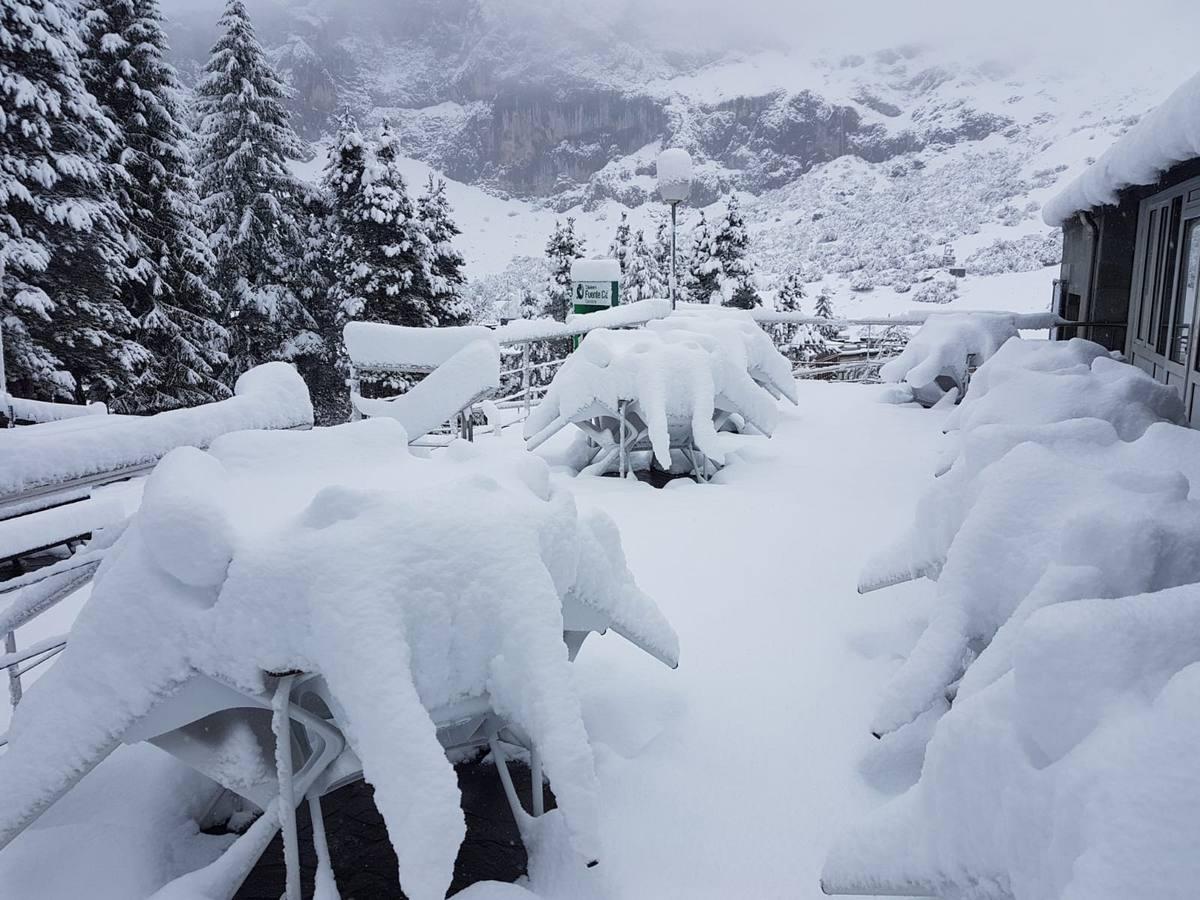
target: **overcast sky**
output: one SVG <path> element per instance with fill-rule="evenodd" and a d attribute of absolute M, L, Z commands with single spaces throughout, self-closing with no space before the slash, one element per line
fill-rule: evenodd
<path fill-rule="evenodd" d="M 1176 53 L 1200 66 L 1196 49 L 1200 27 L 1200 0 L 985 0 L 705 0 L 482 0 L 495 16 L 518 10 L 561 16 L 577 21 L 581 14 L 620 25 L 624 29 L 642 28 L 678 46 L 752 47 L 767 42 L 811 49 L 867 51 L 908 41 L 951 43 L 984 48 L 983 52 L 1083 60 L 1100 67 L 1108 54 L 1139 57 L 1155 52 Z M 217 17 L 225 0 L 162 0 L 168 13 L 183 8 Z M 263 2 L 308 4 L 309 0 L 257 0 Z M 355 10 L 357 0 L 339 0 L 349 10 Z"/>

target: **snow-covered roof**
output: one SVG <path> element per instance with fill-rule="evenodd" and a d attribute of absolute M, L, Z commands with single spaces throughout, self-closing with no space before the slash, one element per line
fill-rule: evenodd
<path fill-rule="evenodd" d="M 1061 225 L 1077 212 L 1116 202 L 1120 191 L 1126 188 L 1154 183 L 1165 170 L 1178 163 L 1200 157 L 1200 73 L 1197 73 L 1109 148 L 1099 159 L 1043 207 L 1043 219 L 1051 226 Z"/>

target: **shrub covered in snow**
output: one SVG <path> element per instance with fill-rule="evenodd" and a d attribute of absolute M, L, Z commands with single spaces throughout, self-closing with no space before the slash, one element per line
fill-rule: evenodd
<path fill-rule="evenodd" d="M 972 253 L 966 260 L 965 267 L 971 275 L 990 275 L 1014 272 L 1026 272 L 1056 265 L 1062 260 L 1062 233 L 1055 232 L 1042 235 L 1026 235 L 1013 241 L 1000 239 Z"/>
<path fill-rule="evenodd" d="M 207 453 L 188 448 L 168 455 L 147 483 L 143 505 L 112 551 L 60 660 L 24 699 L 13 720 L 12 743 L 0 760 L 0 844 L 10 837 L 78 776 L 106 755 L 131 725 L 195 673 L 203 673 L 256 697 L 268 689 L 266 672 L 319 672 L 341 710 L 340 724 L 369 781 L 396 850 L 405 894 L 419 900 L 445 897 L 465 829 L 454 772 L 436 735 L 429 710 L 476 696 L 538 745 L 576 851 L 595 859 L 598 784 L 563 641 L 563 602 L 568 596 L 613 622 L 613 628 L 664 659 L 677 660 L 677 638 L 652 602 L 639 590 L 626 567 L 616 528 L 603 513 L 579 513 L 570 494 L 552 485 L 544 463 L 524 453 L 482 457 L 472 445 L 459 442 L 435 460 L 410 456 L 403 429 L 385 419 L 306 432 L 245 432 L 220 438 Z"/>
<path fill-rule="evenodd" d="M 949 303 L 958 297 L 958 285 L 956 279 L 938 278 L 922 283 L 912 291 L 912 299 L 916 302 L 934 304 L 944 304 Z"/>
<path fill-rule="evenodd" d="M 1188 497 L 1200 474 L 1200 434 L 1177 426 L 1183 412 L 1174 391 L 1082 340 L 1064 344 L 1011 341 L 982 368 L 966 401 L 952 417 L 954 461 L 920 501 L 911 531 L 863 573 L 867 586 L 924 574 L 937 578 L 935 603 L 924 632 L 886 690 L 870 728 L 884 739 L 878 756 L 929 742 L 916 786 L 836 844 L 825 870 L 829 884 L 910 883 L 951 894 L 1101 900 L 1190 897 L 1197 873 L 1184 846 L 1200 837 L 1186 811 L 1196 802 L 1195 779 L 1182 775 L 1187 747 L 1200 729 L 1195 623 L 1200 615 L 1200 502 Z"/>

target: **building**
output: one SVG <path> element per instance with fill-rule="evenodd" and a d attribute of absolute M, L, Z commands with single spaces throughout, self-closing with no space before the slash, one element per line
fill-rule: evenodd
<path fill-rule="evenodd" d="M 1064 253 L 1060 278 L 1056 281 L 1056 312 L 1083 325 L 1072 331 L 1127 355 L 1128 359 L 1159 380 L 1177 387 L 1185 402 L 1190 423 L 1200 427 L 1200 357 L 1196 344 L 1200 291 L 1200 73 L 1188 81 L 1119 140 L 1043 209 L 1046 223 L 1064 228 Z"/>

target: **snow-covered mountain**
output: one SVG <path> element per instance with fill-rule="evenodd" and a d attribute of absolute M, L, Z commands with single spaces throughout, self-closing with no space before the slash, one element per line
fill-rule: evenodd
<path fill-rule="evenodd" d="M 741 191 L 763 289 L 794 267 L 870 311 L 951 292 L 919 288 L 946 276 L 951 259 L 974 277 L 1038 271 L 1058 261 L 1057 235 L 1042 224 L 1037 211 L 1059 183 L 1098 153 L 1187 74 L 1185 68 L 1152 70 L 1130 59 L 1125 72 L 1108 65 L 1101 79 L 1092 70 L 1040 60 L 999 59 L 970 47 L 899 46 L 819 55 L 769 46 L 739 52 L 681 48 L 625 14 L 604 18 L 574 4 L 475 0 L 318 0 L 288 4 L 263 2 L 253 9 L 262 39 L 295 89 L 294 118 L 304 137 L 319 143 L 334 111 L 348 106 L 365 122 L 392 120 L 400 125 L 415 179 L 431 166 L 450 179 L 470 272 L 489 294 L 537 277 L 534 263 L 520 261 L 499 278 L 514 257 L 539 257 L 556 215 L 573 214 L 593 251 L 606 249 L 621 210 L 630 210 L 634 226 L 653 230 L 661 210 L 654 197 L 654 161 L 662 145 L 686 146 L 699 162 L 691 207 L 711 205 L 731 190 Z M 1048 300 L 1048 275 L 1036 281 L 994 282 L 979 304 L 1029 307 Z M 174 43 L 185 74 L 201 61 L 210 24 L 190 13 L 174 19 Z M 1005 302 L 1005 291 L 1038 294 Z"/>

